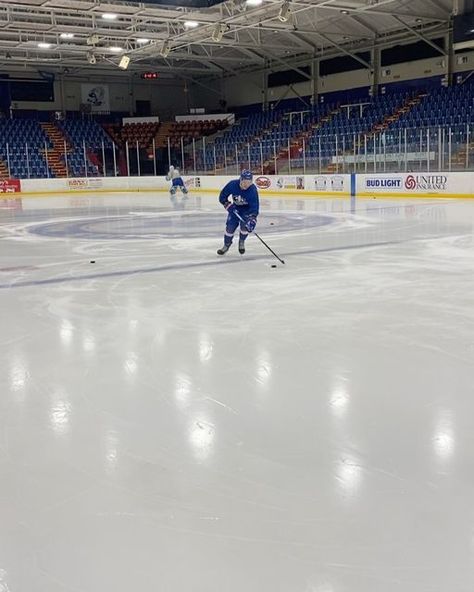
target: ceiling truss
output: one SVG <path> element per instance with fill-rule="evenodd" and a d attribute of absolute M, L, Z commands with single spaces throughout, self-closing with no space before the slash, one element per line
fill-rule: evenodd
<path fill-rule="evenodd" d="M 248 6 L 244 0 L 229 0 L 212 8 L 200 10 L 162 7 L 140 3 L 101 2 L 97 0 L 0 0 L 0 65 L 3 69 L 16 68 L 82 72 L 107 71 L 124 75 L 117 67 L 121 55 L 127 55 L 132 59 L 127 73 L 153 70 L 195 81 L 201 78 L 232 76 L 245 71 L 287 67 L 297 69 L 305 60 L 340 55 L 349 55 L 367 69 L 371 65 L 355 53 L 371 48 L 419 38 L 436 48 L 431 36 L 445 34 L 450 30 L 450 0 L 299 0 L 291 0 L 288 22 L 277 19 L 283 0 L 264 0 L 260 6 Z M 218 41 L 214 41 L 216 25 L 222 26 L 223 35 Z M 105 12 L 117 15 L 114 20 L 105 20 L 102 16 Z M 164 42 L 169 46 L 169 55 L 161 55 Z M 196 28 L 186 28 L 185 21 L 196 21 Z M 38 48 L 38 43 L 49 44 L 47 48 Z"/>

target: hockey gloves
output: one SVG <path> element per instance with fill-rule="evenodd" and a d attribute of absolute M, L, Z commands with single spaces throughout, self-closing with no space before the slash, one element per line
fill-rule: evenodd
<path fill-rule="evenodd" d="M 246 228 L 248 231 L 249 232 L 253 232 L 255 229 L 257 222 L 256 217 L 252 216 L 249 216 L 247 219 L 246 224 Z"/>

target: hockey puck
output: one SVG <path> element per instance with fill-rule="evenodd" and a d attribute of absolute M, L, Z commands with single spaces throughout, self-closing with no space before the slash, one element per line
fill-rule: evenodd
<path fill-rule="evenodd" d="M 95 263 L 95 260 L 91 260 L 90 263 L 93 264 Z"/>
<path fill-rule="evenodd" d="M 272 264 L 271 267 L 272 268 L 277 268 L 277 265 Z"/>
<path fill-rule="evenodd" d="M 274 225 L 274 223 L 272 222 L 270 222 L 270 225 Z"/>

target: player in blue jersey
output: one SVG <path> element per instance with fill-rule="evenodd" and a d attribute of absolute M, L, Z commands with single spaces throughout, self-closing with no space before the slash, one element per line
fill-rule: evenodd
<path fill-rule="evenodd" d="M 249 233 L 255 229 L 259 212 L 259 198 L 257 189 L 253 182 L 253 176 L 251 170 L 242 170 L 240 178 L 231 181 L 225 185 L 220 194 L 219 199 L 220 203 L 224 206 L 228 213 L 224 237 L 224 244 L 216 253 L 223 256 L 229 249 L 232 243 L 234 234 L 240 223 L 240 231 L 238 248 L 240 254 L 245 254 L 245 241 Z"/>

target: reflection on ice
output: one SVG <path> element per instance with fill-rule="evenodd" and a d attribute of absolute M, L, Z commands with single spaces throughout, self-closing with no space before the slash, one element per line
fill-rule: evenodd
<path fill-rule="evenodd" d="M 193 419 L 189 432 L 189 441 L 191 445 L 192 451 L 195 457 L 199 461 L 204 461 L 208 459 L 212 453 L 215 439 L 215 428 L 213 424 L 209 422 L 205 416 L 201 415 Z"/>
<path fill-rule="evenodd" d="M 358 495 L 361 484 L 363 474 L 360 462 L 356 457 L 350 454 L 345 454 L 336 462 L 335 478 L 336 476 L 336 484 L 339 495 L 345 500 L 351 500 Z"/>
<path fill-rule="evenodd" d="M 70 419 L 72 411 L 72 406 L 65 392 L 59 389 L 53 392 L 51 398 L 50 419 L 53 430 L 58 436 L 64 436 L 70 431 Z"/>
<path fill-rule="evenodd" d="M 455 431 L 453 418 L 451 410 L 441 409 L 438 414 L 433 436 L 433 444 L 434 450 L 439 460 L 449 460 L 455 451 Z"/>

